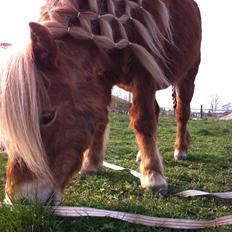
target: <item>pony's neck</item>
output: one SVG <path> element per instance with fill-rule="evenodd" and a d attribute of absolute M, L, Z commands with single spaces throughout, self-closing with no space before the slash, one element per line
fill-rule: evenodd
<path fill-rule="evenodd" d="M 59 53 L 60 53 L 60 66 L 65 69 L 70 73 L 70 71 L 77 74 L 80 78 L 86 78 L 87 76 L 92 77 L 104 77 L 105 74 L 111 72 L 113 64 L 110 58 L 110 55 L 105 52 L 101 50 L 91 41 L 83 41 L 74 39 L 70 37 L 68 37 L 62 40 L 56 40 Z"/>

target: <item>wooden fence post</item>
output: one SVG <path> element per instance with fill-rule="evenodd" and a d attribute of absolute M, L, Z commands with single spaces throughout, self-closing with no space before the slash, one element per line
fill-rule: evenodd
<path fill-rule="evenodd" d="M 129 92 L 129 103 L 132 103 L 132 93 Z"/>
<path fill-rule="evenodd" d="M 201 119 L 203 119 L 203 105 L 201 105 L 200 114 Z"/>

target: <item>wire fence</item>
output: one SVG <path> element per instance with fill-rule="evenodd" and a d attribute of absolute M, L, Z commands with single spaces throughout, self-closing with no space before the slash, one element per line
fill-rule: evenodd
<path fill-rule="evenodd" d="M 200 106 L 200 108 L 192 108 L 191 111 L 191 118 L 203 119 L 204 118 L 220 118 L 225 117 L 231 114 L 232 114 L 232 110 L 214 110 L 207 108 L 202 107 L 204 106 Z M 115 113 L 128 114 L 131 106 L 131 97 L 128 95 L 125 96 L 127 97 L 121 98 L 121 96 L 117 96 L 113 95 L 112 98 L 111 111 Z M 160 107 L 160 115 L 163 116 L 171 117 L 175 117 L 175 110 L 171 107 Z M 124 96 L 126 95 L 121 95 Z"/>
<path fill-rule="evenodd" d="M 232 110 L 223 110 L 217 109 L 219 110 L 214 110 L 207 108 L 204 109 L 202 105 L 200 108 L 191 108 L 191 118 L 197 118 L 201 119 L 206 118 L 220 118 L 225 117 L 231 114 L 232 114 Z M 167 116 L 175 116 L 175 111 L 173 108 L 169 107 L 161 107 L 160 110 L 160 115 Z"/>

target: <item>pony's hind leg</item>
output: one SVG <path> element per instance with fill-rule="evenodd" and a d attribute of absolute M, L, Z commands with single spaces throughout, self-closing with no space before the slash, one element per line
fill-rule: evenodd
<path fill-rule="evenodd" d="M 140 166 L 141 178 L 141 183 L 142 187 L 147 188 L 151 188 L 158 191 L 162 193 L 166 190 L 167 183 L 164 177 L 163 170 L 162 162 L 156 145 L 156 131 L 158 115 L 158 105 L 153 103 L 156 101 L 154 96 L 155 90 L 153 81 L 145 78 L 141 78 L 134 81 L 133 90 L 133 101 L 132 106 L 130 112 L 131 122 L 131 126 L 133 127 L 139 147 L 141 158 Z"/>
<path fill-rule="evenodd" d="M 176 111 L 177 129 L 175 146 L 174 157 L 175 160 L 183 160 L 187 158 L 187 153 L 190 142 L 190 136 L 187 129 L 187 124 L 190 117 L 191 109 L 190 110 L 190 105 L 194 91 L 194 83 L 195 77 L 197 73 L 199 64 L 198 63 L 192 67 L 188 73 L 185 79 L 184 79 L 179 83 L 177 84 L 176 89 Z"/>
<path fill-rule="evenodd" d="M 106 124 L 102 124 L 96 131 L 94 135 L 93 140 L 89 148 L 85 151 L 82 166 L 80 173 L 85 174 L 94 174 L 96 173 L 102 168 L 103 164 L 104 155 L 105 155 L 108 138 L 108 125 Z"/>

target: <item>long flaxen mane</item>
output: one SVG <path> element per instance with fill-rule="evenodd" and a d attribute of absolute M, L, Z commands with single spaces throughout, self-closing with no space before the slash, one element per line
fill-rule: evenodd
<path fill-rule="evenodd" d="M 122 50 L 130 46 L 132 52 L 160 86 L 168 86 L 169 83 L 159 65 L 158 59 L 165 62 L 166 58 L 162 44 L 164 40 L 172 43 L 172 36 L 170 22 L 169 12 L 165 4 L 162 0 L 155 0 L 152 4 L 158 18 L 153 17 L 142 0 L 47 0 L 45 5 L 41 10 L 41 16 L 39 22 L 47 27 L 55 40 L 63 40 L 67 34 L 77 40 L 89 40 L 96 44 L 99 50 L 110 51 L 116 49 Z M 39 123 L 41 96 L 46 95 L 42 82 L 38 76 L 41 75 L 34 62 L 29 45 L 23 52 L 9 52 L 10 54 L 1 66 L 0 71 L 0 144 L 4 144 L 7 153 L 21 159 L 36 176 L 52 176 L 47 163 L 46 154 L 42 142 Z M 130 33 L 131 27 L 142 41 L 134 40 L 134 34 Z M 158 26 L 158 21 L 162 23 Z"/>
<path fill-rule="evenodd" d="M 42 74 L 37 69 L 32 56 L 31 46 L 27 46 L 23 49 L 19 49 L 12 46 L 4 51 L 1 51 L 0 68 L 0 142 L 9 156 L 13 156 L 20 163 L 24 162 L 31 171 L 38 177 L 49 177 L 52 181 L 52 177 L 47 162 L 46 154 L 41 140 L 39 121 L 39 116 L 41 113 L 41 102 L 45 100 L 46 96 L 46 92 L 41 79 Z"/>

